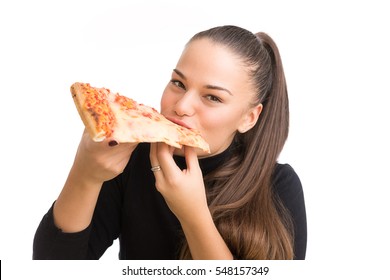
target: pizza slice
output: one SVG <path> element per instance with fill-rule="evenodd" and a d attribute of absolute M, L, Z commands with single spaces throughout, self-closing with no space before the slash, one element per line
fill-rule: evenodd
<path fill-rule="evenodd" d="M 106 138 L 111 137 L 120 142 L 164 142 L 176 148 L 180 148 L 184 145 L 199 148 L 206 152 L 210 152 L 209 146 L 206 141 L 202 138 L 199 132 L 176 124 L 167 119 L 153 108 L 140 104 L 133 100 L 118 93 L 113 93 L 109 89 L 92 87 L 87 83 L 80 83 L 76 82 L 71 87 L 72 96 L 81 118 L 88 132 L 94 141 L 102 141 Z"/>

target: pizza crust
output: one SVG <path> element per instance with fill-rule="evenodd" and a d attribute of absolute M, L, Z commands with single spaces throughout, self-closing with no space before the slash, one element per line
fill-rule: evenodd
<path fill-rule="evenodd" d="M 91 113 L 86 110 L 84 106 L 86 99 L 82 86 L 83 85 L 79 83 L 75 83 L 71 86 L 70 90 L 75 104 L 79 114 L 84 124 L 87 131 L 90 135 L 93 140 L 97 142 L 101 142 L 102 141 L 106 138 L 105 133 L 104 131 L 98 131 L 96 125 L 96 121 L 94 117 Z"/>

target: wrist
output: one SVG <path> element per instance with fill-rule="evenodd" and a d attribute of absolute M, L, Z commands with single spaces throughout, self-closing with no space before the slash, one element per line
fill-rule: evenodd
<path fill-rule="evenodd" d="M 95 172 L 89 171 L 78 164 L 74 164 L 71 169 L 68 176 L 66 184 L 78 186 L 79 188 L 87 190 L 89 189 L 93 189 L 100 188 L 104 182 L 104 180 L 100 178 L 99 178 L 98 174 L 95 174 Z"/>
<path fill-rule="evenodd" d="M 184 231 L 184 228 L 189 228 L 200 229 L 206 226 L 210 226 L 210 225 L 214 226 L 214 223 L 210 212 L 208 207 L 206 206 L 207 207 L 198 210 L 191 215 L 186 216 L 188 217 L 179 218 L 179 220 Z"/>
<path fill-rule="evenodd" d="M 210 259 L 220 260 L 224 259 L 229 260 L 233 259 L 233 255 L 231 253 L 224 240 L 220 234 L 214 222 L 211 214 L 209 210 L 201 216 L 192 220 L 182 221 L 181 225 L 185 236 L 188 243 L 192 258 L 195 259 L 205 259 L 212 260 Z"/>
<path fill-rule="evenodd" d="M 95 207 L 102 185 L 101 181 L 91 180 L 88 177 L 79 175 L 76 170 L 71 170 L 63 188 L 53 207 L 53 216 L 55 225 L 64 232 L 70 233 L 82 231 L 90 224 Z"/>

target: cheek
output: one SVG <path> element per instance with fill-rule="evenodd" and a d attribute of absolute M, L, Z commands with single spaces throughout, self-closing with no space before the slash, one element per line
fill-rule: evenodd
<path fill-rule="evenodd" d="M 210 134 L 214 134 L 223 133 L 224 135 L 233 133 L 237 130 L 238 126 L 238 120 L 240 119 L 241 115 L 237 113 L 233 110 L 229 110 L 215 111 L 211 110 L 209 111 L 205 111 L 202 117 L 203 122 L 202 123 L 202 128 L 209 132 Z"/>
<path fill-rule="evenodd" d="M 169 94 L 167 90 L 164 90 L 164 91 L 161 98 L 160 103 L 160 112 L 163 112 L 168 110 L 168 108 L 172 106 L 173 103 L 174 105 L 174 99 L 173 101 L 172 95 Z"/>
<path fill-rule="evenodd" d="M 229 144 L 232 140 L 237 130 L 238 125 L 237 121 L 239 117 L 235 117 L 230 114 L 209 114 L 203 116 L 202 131 L 204 136 L 209 143 L 211 145 L 218 149 L 218 146 Z"/>

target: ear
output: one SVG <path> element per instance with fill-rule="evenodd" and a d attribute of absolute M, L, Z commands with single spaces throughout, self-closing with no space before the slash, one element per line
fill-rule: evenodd
<path fill-rule="evenodd" d="M 254 107 L 252 107 L 249 111 L 244 114 L 241 122 L 238 128 L 238 130 L 240 133 L 244 133 L 248 131 L 255 126 L 256 123 L 262 111 L 263 107 L 263 105 L 261 104 L 259 104 Z"/>

